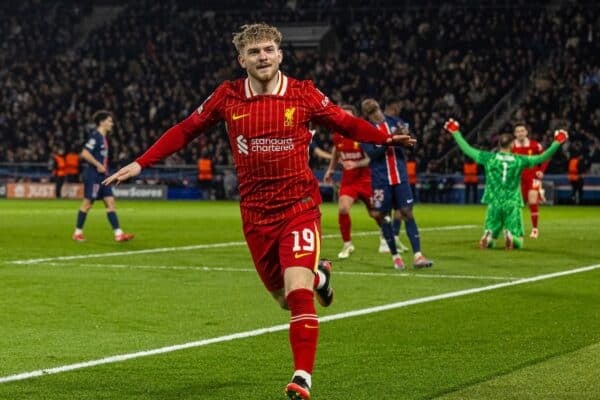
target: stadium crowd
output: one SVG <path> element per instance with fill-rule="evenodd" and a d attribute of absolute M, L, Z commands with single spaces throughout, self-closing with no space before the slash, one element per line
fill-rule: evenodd
<path fill-rule="evenodd" d="M 48 2 L 40 0 L 33 1 L 9 1 L 0 3 L 0 36 L 3 40 L 0 45 L 0 65 L 5 66 L 17 62 L 25 62 L 37 59 L 50 59 L 55 56 L 70 49 L 76 40 L 76 28 L 84 16 L 91 12 L 91 1 L 82 1 L 74 3 L 62 2 Z"/>
<path fill-rule="evenodd" d="M 210 94 L 220 80 L 238 78 L 242 72 L 236 62 L 230 32 L 248 21 L 263 20 L 275 23 L 328 21 L 337 33 L 339 53 L 325 55 L 284 44 L 284 73 L 312 80 L 336 102 L 356 104 L 368 96 L 396 106 L 396 112 L 409 123 L 420 144 L 412 154 L 418 162 L 418 171 L 431 173 L 460 171 L 463 160 L 458 154 L 443 164 L 437 162 L 452 146 L 451 140 L 442 133 L 442 123 L 449 115 L 459 119 L 465 127 L 473 127 L 517 82 L 528 78 L 535 65 L 553 59 L 531 83 L 529 94 L 514 117 L 531 123 L 533 133 L 544 143 L 557 125 L 567 128 L 597 159 L 598 149 L 600 64 L 597 56 L 599 8 L 571 5 L 558 9 L 541 6 L 474 6 L 472 2 L 432 6 L 358 9 L 350 2 L 343 5 L 321 0 L 316 8 L 306 1 L 270 1 L 259 11 L 246 2 L 212 2 L 213 8 L 197 9 L 182 1 L 157 2 L 141 1 L 129 3 L 118 17 L 94 31 L 76 46 L 76 28 L 91 8 L 73 3 L 24 2 L 22 7 L 0 6 L 0 14 L 9 24 L 0 24 L 0 33 L 9 38 L 0 50 L 0 161 L 46 162 L 58 146 L 80 148 L 92 126 L 90 116 L 100 107 L 114 111 L 117 129 L 109 139 L 114 167 L 130 162 L 172 124 L 188 115 Z M 195 164 L 201 154 L 210 156 L 215 166 L 230 166 L 232 161 L 224 126 L 218 126 L 184 151 L 166 160 L 171 164 Z M 319 129 L 315 139 L 325 151 L 331 147 L 330 133 Z M 49 36 L 58 38 L 50 49 L 42 38 Z M 490 148 L 492 136 L 478 144 Z M 232 12 L 232 3 L 240 5 Z"/>
<path fill-rule="evenodd" d="M 569 156 L 576 153 L 581 154 L 587 159 L 587 163 L 600 163 L 600 54 L 598 50 L 600 34 L 594 26 L 598 27 L 598 14 L 588 15 L 567 10 L 569 14 L 564 15 L 563 19 L 571 21 L 563 46 L 556 51 L 556 56 L 552 58 L 550 67 L 533 77 L 531 88 L 526 98 L 515 114 L 515 119 L 527 121 L 534 135 L 547 147 L 551 140 L 551 132 L 561 127 L 568 127 L 571 133 L 570 144 L 563 152 L 559 152 L 550 162 L 547 173 L 565 173 Z"/>

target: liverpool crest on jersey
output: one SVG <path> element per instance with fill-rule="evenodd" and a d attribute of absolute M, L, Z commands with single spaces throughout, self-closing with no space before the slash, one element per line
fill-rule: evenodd
<path fill-rule="evenodd" d="M 288 127 L 293 125 L 294 120 L 294 116 L 296 109 L 295 107 L 289 107 L 291 108 L 286 108 L 284 112 L 284 126 Z"/>

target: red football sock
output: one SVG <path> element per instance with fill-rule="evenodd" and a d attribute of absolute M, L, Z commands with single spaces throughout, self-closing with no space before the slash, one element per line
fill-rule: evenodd
<path fill-rule="evenodd" d="M 532 227 L 535 228 L 539 227 L 538 226 L 538 222 L 539 208 L 538 204 L 530 204 L 529 206 L 531 214 Z"/>
<path fill-rule="evenodd" d="M 349 242 L 351 239 L 351 219 L 349 214 L 340 214 L 342 213 L 338 214 L 338 221 L 341 234 L 342 238 L 344 242 Z"/>
<path fill-rule="evenodd" d="M 318 338 L 319 324 L 315 308 L 313 297 L 313 292 L 307 289 L 296 289 L 289 293 L 287 297 L 287 302 L 291 313 L 291 317 L 289 331 L 289 338 L 293 354 L 295 370 L 303 370 L 312 375 Z"/>

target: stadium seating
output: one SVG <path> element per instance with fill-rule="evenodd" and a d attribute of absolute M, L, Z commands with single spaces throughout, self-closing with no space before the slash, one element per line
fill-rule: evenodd
<path fill-rule="evenodd" d="M 421 7 L 398 6 L 386 1 L 376 2 L 379 7 L 357 8 L 360 1 L 338 4 L 322 1 L 319 8 L 310 8 L 303 2 L 270 1 L 262 10 L 250 10 L 251 4 L 245 1 L 203 2 L 202 9 L 195 3 L 171 0 L 158 3 L 145 1 L 131 2 L 115 20 L 91 32 L 80 47 L 74 48 L 74 36 L 85 12 L 65 3 L 27 3 L 15 9 L 0 5 L 0 13 L 12 23 L 0 27 L 0 33 L 12 38 L 0 51 L 0 60 L 10 60 L 0 72 L 0 162 L 47 161 L 54 147 L 64 143 L 80 148 L 90 128 L 90 116 L 98 107 L 113 110 L 118 127 L 110 139 L 113 165 L 126 164 L 153 142 L 165 129 L 194 110 L 221 81 L 242 76 L 231 43 L 231 32 L 245 22 L 263 20 L 274 23 L 295 23 L 319 20 L 331 23 L 338 39 L 339 54 L 326 56 L 286 45 L 283 70 L 293 76 L 311 79 L 336 102 L 357 103 L 368 95 L 384 101 L 399 99 L 402 106 L 401 116 L 410 122 L 421 143 L 415 151 L 421 173 L 456 172 L 462 162 L 458 156 L 443 165 L 434 162 L 453 145 L 441 131 L 441 123 L 449 114 L 461 120 L 464 126 L 474 126 L 493 105 L 519 81 L 528 77 L 533 66 L 546 61 L 556 48 L 561 62 L 548 64 L 545 78 L 537 78 L 519 112 L 544 138 L 562 118 L 569 129 L 598 148 L 597 135 L 600 116 L 590 111 L 598 110 L 598 55 L 592 50 L 599 33 L 590 28 L 598 16 L 598 9 L 583 10 L 574 4 L 559 10 L 539 6 L 522 7 L 491 4 L 485 8 L 467 0 L 452 6 L 437 1 Z M 224 127 L 216 127 L 183 151 L 167 160 L 167 164 L 194 164 L 202 150 L 210 154 L 216 167 L 233 164 Z M 321 130 L 317 136 L 324 148 L 330 147 L 329 134 Z M 61 38 L 56 41 L 34 40 L 31 44 L 23 39 L 50 36 Z M 60 16 L 62 24 L 52 24 Z"/>

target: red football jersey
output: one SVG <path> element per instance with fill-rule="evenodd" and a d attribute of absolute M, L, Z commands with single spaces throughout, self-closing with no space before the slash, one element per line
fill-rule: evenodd
<path fill-rule="evenodd" d="M 206 99 L 202 105 L 185 120 L 172 127 L 145 153 L 136 160 L 142 167 L 148 166 L 179 150 L 205 130 L 219 121 L 225 121 L 238 177 L 242 219 L 246 222 L 265 224 L 281 220 L 305 210 L 316 207 L 321 201 L 318 182 L 308 165 L 308 152 L 311 135 L 308 129 L 309 121 L 343 132 L 360 141 L 383 144 L 389 136 L 381 133 L 360 119 L 351 117 L 339 107 L 335 105 L 309 81 L 299 81 L 288 77 L 279 72 L 277 85 L 272 94 L 258 95 L 253 92 L 248 78 L 224 82 Z"/>
<path fill-rule="evenodd" d="M 359 143 L 351 139 L 346 138 L 339 133 L 335 132 L 332 137 L 332 140 L 341 161 L 360 161 L 365 159 L 366 155 Z M 348 185 L 357 184 L 361 185 L 366 183 L 370 185 L 371 177 L 370 168 L 367 166 L 353 169 L 343 169 L 342 174 L 341 185 Z"/>
<path fill-rule="evenodd" d="M 529 156 L 532 155 L 537 155 L 543 153 L 544 150 L 540 143 L 535 140 L 527 138 L 523 144 L 519 143 L 517 140 L 513 141 L 512 152 L 516 154 L 525 155 Z M 545 162 L 545 163 L 523 170 L 521 177 L 522 181 L 527 181 L 529 182 L 533 179 L 535 179 L 535 174 L 538 170 L 544 172 L 549 162 Z"/>

